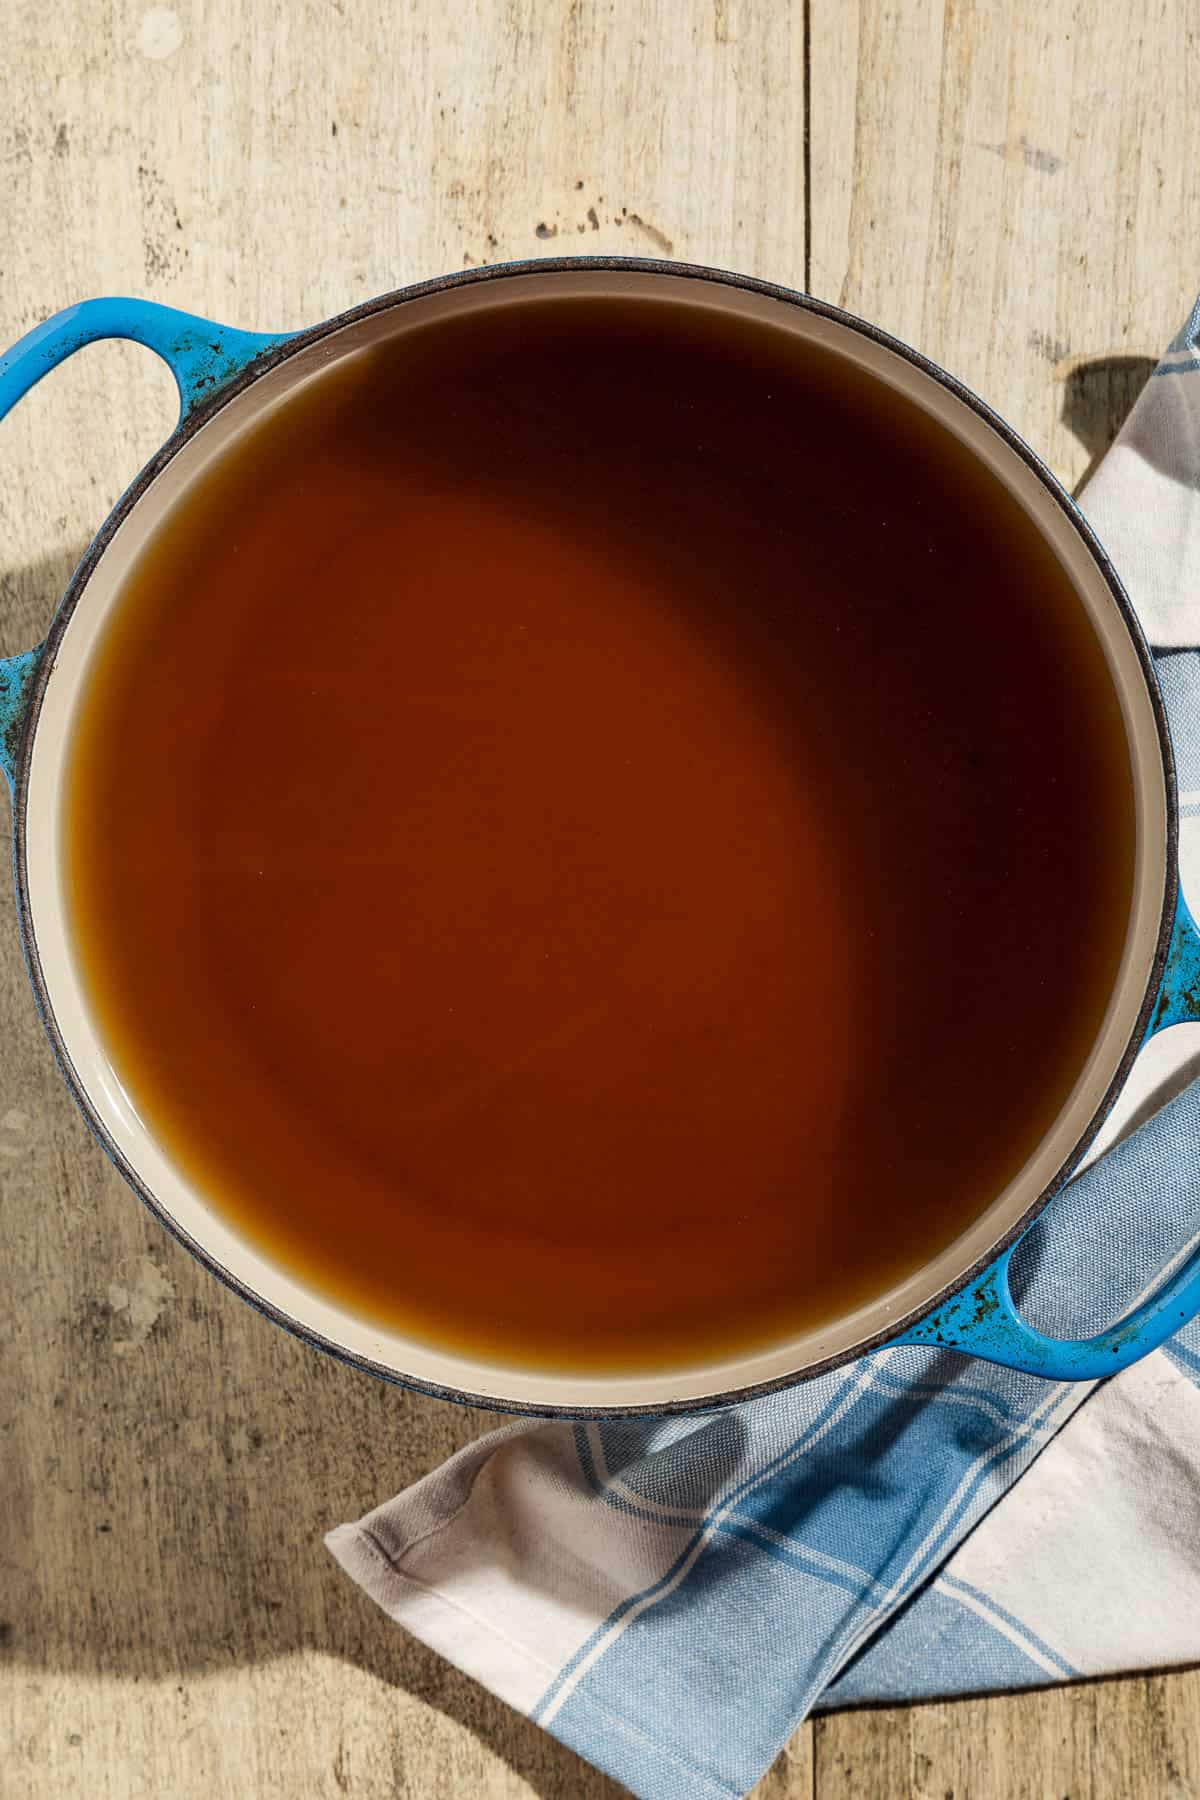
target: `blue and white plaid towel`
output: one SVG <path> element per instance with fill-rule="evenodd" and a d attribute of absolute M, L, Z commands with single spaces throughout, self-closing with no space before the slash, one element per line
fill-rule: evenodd
<path fill-rule="evenodd" d="M 742 1796 L 810 1709 L 1043 1684 L 1078 1676 L 1200 1660 L 1200 1326 L 1192 1325 L 1161 1351 L 1104 1385 L 1061 1385 L 923 1348 L 887 1351 L 781 1394 L 706 1417 L 580 1425 L 522 1423 L 494 1433 L 327 1541 L 342 1566 L 399 1623 L 646 1800 Z M 1200 1033 L 1181 1026 L 1150 1044 L 1096 1159 L 1037 1224 L 1020 1251 L 1024 1311 L 1045 1330 L 1083 1334 L 1117 1318 L 1200 1234 Z M 1088 490 L 1087 508 L 1124 578 L 1159 658 L 1179 759 L 1185 888 L 1200 902 L 1200 550 L 1200 301 Z"/>

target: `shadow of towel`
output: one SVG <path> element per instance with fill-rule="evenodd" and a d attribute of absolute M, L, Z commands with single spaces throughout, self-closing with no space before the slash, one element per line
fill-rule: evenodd
<path fill-rule="evenodd" d="M 1079 496 L 1113 442 L 1156 365 L 1153 359 L 1139 355 L 1109 356 L 1079 361 L 1065 377 L 1061 414 L 1063 422 L 1088 452 L 1089 463 L 1073 491 Z"/>

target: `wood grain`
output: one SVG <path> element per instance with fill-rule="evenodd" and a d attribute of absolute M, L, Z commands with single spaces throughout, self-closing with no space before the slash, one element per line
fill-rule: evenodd
<path fill-rule="evenodd" d="M 1134 7 L 871 0 L 402 0 L 180 0 L 174 8 L 93 0 L 9 0 L 0 87 L 0 341 L 74 298 L 103 291 L 141 293 L 250 327 L 300 325 L 420 275 L 519 255 L 629 249 L 730 265 L 797 285 L 844 302 L 932 353 L 996 403 L 1072 483 L 1084 474 L 1191 300 L 1200 200 L 1189 157 L 1197 87 L 1193 14 L 1183 0 Z M 0 1414 L 6 1504 L 0 1527 L 0 1788 L 21 1800 L 237 1796 L 614 1800 L 619 1790 L 390 1626 L 327 1562 L 320 1533 L 430 1467 L 487 1421 L 388 1389 L 304 1351 L 219 1289 L 146 1219 L 91 1143 L 52 1067 L 24 981 L 8 892 L 0 893 L 0 1181 L 5 1229 Z M 1031 1695 L 836 1717 L 802 1729 L 758 1790 L 760 1800 L 844 1798 L 1200 1795 L 1200 1680 L 1176 1674 Z M 74 358 L 0 427 L 0 650 L 24 649 L 39 636 L 75 559 L 120 488 L 170 428 L 171 381 L 148 354 L 111 344 Z"/>
<path fill-rule="evenodd" d="M 306 1352 L 219 1289 L 145 1217 L 91 1143 L 55 1073 L 32 1011 L 6 886 L 0 898 L 0 1168 L 6 1236 L 0 1406 L 7 1503 L 0 1529 L 0 1730 L 5 1795 L 134 1800 L 246 1795 L 601 1800 L 618 1789 L 397 1631 L 329 1563 L 322 1530 L 412 1480 L 482 1428 L 484 1419 L 398 1393 Z M 92 292 L 137 292 L 247 326 L 300 325 L 417 277 L 477 262 L 573 250 L 691 255 L 803 277 L 802 11 L 739 5 L 630 7 L 471 0 L 459 5 L 209 0 L 175 10 L 75 0 L 54 10 L 23 0 L 8 8 L 1 75 L 0 339 L 7 343 L 52 309 Z M 0 430 L 0 648 L 36 642 L 74 561 L 115 496 L 171 425 L 171 380 L 150 355 L 115 344 L 89 350 L 49 379 Z M 767 1787 L 779 1796 L 811 1791 L 807 1728 Z"/>
<path fill-rule="evenodd" d="M 1116 10 L 1088 0 L 1046 5 L 907 0 L 903 6 L 812 0 L 810 49 L 812 142 L 812 290 L 884 326 L 939 361 L 998 408 L 1071 487 L 1106 445 L 1150 367 L 1188 312 L 1197 275 L 1190 246 L 1200 225 L 1200 189 L 1191 175 L 1187 150 L 1200 82 L 1194 55 L 1196 15 L 1186 0 Z"/>
<path fill-rule="evenodd" d="M 1197 87 L 1194 10 L 1183 0 L 1113 9 L 1096 0 L 1046 5 L 907 0 L 904 5 L 811 0 L 810 74 L 812 290 L 895 332 L 958 375 L 1007 417 L 1069 486 L 1076 487 L 1109 443 L 1165 344 L 1185 317 L 1200 277 L 1191 249 L 1200 231 L 1200 191 L 1188 163 Z M 823 1800 L 867 1800 L 908 1793 L 923 1800 L 1180 1799 L 1200 1794 L 1200 1675 L 1190 1672 L 947 1704 L 836 1715 L 815 1724 L 815 1792 Z"/>
<path fill-rule="evenodd" d="M 840 1800 L 876 1800 L 880 1796 L 913 1796 L 915 1800 L 1176 1800 L 1193 1800 L 1200 1791 L 1200 1676 L 1191 1671 L 1100 1681 L 1045 1691 L 831 1716 L 815 1724 L 815 1795 Z"/>

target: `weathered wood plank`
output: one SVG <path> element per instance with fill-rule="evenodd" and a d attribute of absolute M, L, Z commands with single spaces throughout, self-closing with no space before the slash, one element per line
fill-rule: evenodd
<path fill-rule="evenodd" d="M 31 1796 L 274 1795 L 609 1796 L 618 1791 L 396 1632 L 325 1562 L 320 1530 L 429 1467 L 484 1420 L 395 1393 L 308 1354 L 221 1292 L 144 1218 L 96 1153 L 59 1085 L 32 1016 L 6 894 L 0 902 L 0 1173 L 8 1255 L 0 1277 L 8 1325 L 0 1374 L 7 1503 L 0 1531 L 0 1700 L 7 1792 Z M 722 263 L 800 285 L 804 272 L 804 5 L 733 0 L 469 0 L 457 8 L 316 0 L 203 0 L 179 10 L 76 0 L 52 10 L 20 0 L 9 9 L 0 91 L 0 339 L 83 293 L 130 290 L 252 326 L 301 324 L 413 277 L 468 263 L 556 251 L 632 249 Z M 1084 473 L 1190 299 L 1200 200 L 1189 157 L 1196 82 L 1193 15 L 1183 0 L 1113 11 L 1092 0 L 1064 6 L 811 3 L 812 287 L 913 340 L 991 398 L 1071 482 Z M 818 1726 L 817 1792 L 827 1795 L 1187 1794 L 1200 1790 L 1196 1676 L 1171 1676 L 949 1706 L 844 1716 Z M 108 345 L 59 372 L 0 429 L 0 648 L 26 648 L 103 511 L 170 424 L 170 378 L 140 351 Z M 762 1784 L 763 1800 L 797 1800 L 814 1786 L 807 1729 Z"/>
<path fill-rule="evenodd" d="M 1200 191 L 1191 168 L 1197 86 L 1194 11 L 1182 0 L 1157 0 L 1151 7 L 1113 8 L 1091 0 L 1048 5 L 813 0 L 810 53 L 812 128 L 812 289 L 914 343 L 990 400 L 1073 487 L 1107 445 L 1158 355 L 1188 311 L 1200 280 L 1194 250 L 1200 231 Z M 1191 1672 L 937 1706 L 846 1714 L 819 1721 L 814 1732 L 818 1800 L 886 1800 L 909 1794 L 935 1800 L 1043 1800 L 1043 1796 L 1135 1800 L 1200 1793 L 1200 1677 Z"/>
<path fill-rule="evenodd" d="M 7 1251 L 0 1279 L 6 1326 L 0 1379 L 5 1505 L 0 1530 L 0 1723 L 6 1796 L 126 1800 L 223 1795 L 603 1800 L 618 1789 L 391 1627 L 327 1560 L 321 1532 L 411 1480 L 481 1428 L 485 1420 L 382 1387 L 305 1351 L 228 1296 L 147 1220 L 92 1144 L 57 1078 L 32 1013 L 6 888 L 0 894 L 0 1181 Z M 19 0 L 8 8 L 0 90 L 0 341 L 8 342 L 53 309 L 93 292 L 140 293 L 250 327 L 300 325 L 417 277 L 479 262 L 566 251 L 629 251 L 704 259 L 800 280 L 803 255 L 803 9 L 724 0 L 630 6 L 577 0 L 364 1 L 206 0 L 177 8 L 72 0 L 54 8 Z M 148 354 L 121 344 L 93 348 L 50 378 L 0 429 L 0 650 L 26 648 L 39 637 L 72 564 L 117 493 L 171 425 L 171 379 Z M 781 1799 L 811 1792 L 807 1729 L 767 1785 Z"/>
<path fill-rule="evenodd" d="M 1188 160 L 1197 88 L 1194 15 L 1183 0 L 1118 11 L 1095 3 L 963 5 L 931 0 L 895 6 L 812 0 L 813 291 L 873 320 L 933 356 L 994 404 L 1070 484 L 1079 481 L 1142 376 L 1187 313 L 1197 279 L 1192 248 L 1200 221 L 1200 198 Z"/>

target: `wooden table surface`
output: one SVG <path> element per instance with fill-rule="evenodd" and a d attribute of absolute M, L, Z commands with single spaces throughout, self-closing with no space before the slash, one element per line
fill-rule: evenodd
<path fill-rule="evenodd" d="M 487 261 L 565 252 L 637 252 L 729 265 L 837 300 L 913 342 L 978 389 L 1074 484 L 1100 452 L 1200 285 L 1196 10 L 1184 0 L 978 0 L 175 0 L 8 0 L 0 75 L 0 339 L 8 342 L 55 308 L 96 292 L 139 293 L 249 327 L 300 326 L 411 279 Z M 334 1569 L 321 1531 L 407 1483 L 485 1426 L 485 1418 L 391 1390 L 301 1348 L 214 1284 L 143 1213 L 91 1142 L 54 1070 L 25 985 L 6 882 L 0 905 L 0 1172 L 6 1253 L 0 1272 L 0 1791 L 9 1796 L 197 1800 L 220 1796 L 615 1800 L 619 1790 L 394 1628 Z M 845 1715 L 803 1728 L 757 1792 L 759 1800 L 1200 1795 L 1200 1674 L 1179 1672 L 1013 1697 Z M 88 351 L 45 383 L 0 430 L 0 649 L 36 642 L 73 563 L 115 496 L 172 423 L 170 378 L 147 352 L 108 344 Z"/>

